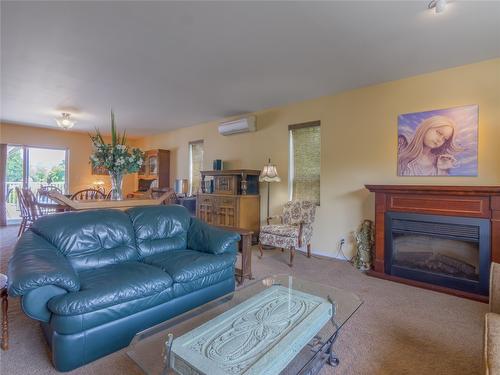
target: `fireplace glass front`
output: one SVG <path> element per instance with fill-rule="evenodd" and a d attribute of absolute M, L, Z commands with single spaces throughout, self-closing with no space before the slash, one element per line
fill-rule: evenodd
<path fill-rule="evenodd" d="M 427 235 L 396 233 L 394 236 L 394 254 L 393 261 L 394 265 L 427 272 L 432 272 L 450 276 L 479 281 L 479 244 L 475 242 L 470 242 L 462 240 L 440 238 Z"/>
<path fill-rule="evenodd" d="M 472 218 L 463 218 L 429 215 L 398 213 L 391 212 L 386 214 L 386 250 L 386 273 L 415 280 L 422 281 L 466 291 L 484 294 L 488 293 L 488 278 L 490 258 L 490 248 L 487 240 L 489 228 L 488 220 Z"/>

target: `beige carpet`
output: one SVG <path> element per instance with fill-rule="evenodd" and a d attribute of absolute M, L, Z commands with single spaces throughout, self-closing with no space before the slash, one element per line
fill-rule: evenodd
<path fill-rule="evenodd" d="M 372 375 L 387 374 L 402 375 L 407 374 L 472 375 L 481 373 L 481 363 L 483 318 L 488 305 L 459 298 L 369 277 L 353 269 L 348 263 L 317 258 L 308 259 L 300 254 L 295 257 L 295 265 L 291 271 L 286 263 L 288 254 L 273 250 L 266 251 L 263 259 L 259 259 L 254 251 L 253 266 L 255 276 L 260 278 L 272 274 L 283 274 L 291 272 L 294 276 L 352 291 L 360 296 L 364 302 L 357 314 L 345 325 L 336 344 L 336 349 L 341 361 L 336 369 L 326 366 L 321 374 L 368 374 Z M 10 350 L 0 353 L 0 371 L 1 375 L 14 374 L 52 374 L 57 372 L 51 367 L 47 348 L 37 323 L 22 314 L 18 299 L 11 299 L 9 312 L 10 330 Z M 138 370 L 122 350 L 74 371 L 70 374 L 139 374 Z M 1 272 L 5 272 L 7 260 L 15 240 L 16 227 L 0 228 Z"/>

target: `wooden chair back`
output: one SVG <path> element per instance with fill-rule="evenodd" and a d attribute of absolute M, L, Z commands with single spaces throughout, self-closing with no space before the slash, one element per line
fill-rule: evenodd
<path fill-rule="evenodd" d="M 35 195 L 30 188 L 23 188 L 22 191 L 26 204 L 28 212 L 29 217 L 31 221 L 35 221 L 37 219 L 42 215 Z"/>
<path fill-rule="evenodd" d="M 18 198 L 19 205 L 22 219 L 19 231 L 18 236 L 28 229 L 35 220 L 39 218 L 42 214 L 39 207 L 35 196 L 32 191 L 28 188 L 22 188 L 16 187 L 16 191 Z"/>
<path fill-rule="evenodd" d="M 19 207 L 22 219 L 28 219 L 29 215 L 28 209 L 25 198 L 22 191 L 22 188 L 16 187 L 15 186 L 15 190 L 17 195 Z"/>
<path fill-rule="evenodd" d="M 106 199 L 106 195 L 100 190 L 95 189 L 91 188 L 87 188 L 89 189 L 84 189 L 77 192 L 72 195 L 70 199 L 73 200 L 89 200 Z"/>
<path fill-rule="evenodd" d="M 37 193 L 36 198 L 39 203 L 48 203 L 53 202 L 49 195 L 49 194 L 53 192 L 57 192 L 61 194 L 63 194 L 62 190 L 59 187 L 51 185 L 45 185 L 47 186 L 42 186 L 38 189 Z"/>
<path fill-rule="evenodd" d="M 55 192 L 63 194 L 62 190 L 59 187 L 51 185 L 45 185 L 47 186 L 42 186 L 38 189 L 36 197 L 37 202 L 42 205 L 39 205 L 39 209 L 42 215 L 52 214 L 56 212 L 56 209 L 47 207 L 43 207 L 43 203 L 44 204 L 55 204 L 54 200 L 50 197 L 49 193 Z"/>

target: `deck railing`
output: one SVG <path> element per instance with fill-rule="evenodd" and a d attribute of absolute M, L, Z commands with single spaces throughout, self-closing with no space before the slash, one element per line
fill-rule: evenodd
<path fill-rule="evenodd" d="M 6 203 L 18 206 L 17 205 L 18 201 L 17 195 L 15 189 L 17 187 L 21 188 L 23 186 L 23 182 L 11 182 L 7 181 L 6 184 Z M 43 186 L 47 186 L 48 184 L 44 182 L 29 182 L 28 187 L 36 194 L 39 188 Z M 52 186 L 58 187 L 63 193 L 65 189 L 65 182 L 54 182 L 50 184 Z"/>

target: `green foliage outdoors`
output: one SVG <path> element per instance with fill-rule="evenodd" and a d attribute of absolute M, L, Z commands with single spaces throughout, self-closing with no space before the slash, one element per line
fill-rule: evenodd
<path fill-rule="evenodd" d="M 54 166 L 50 169 L 45 168 L 40 166 L 32 166 L 30 169 L 30 180 L 34 182 L 40 182 L 50 184 L 56 182 L 65 182 L 65 162 L 61 161 L 58 165 Z"/>
<path fill-rule="evenodd" d="M 8 155 L 7 172 L 7 182 L 22 182 L 23 176 L 23 167 L 22 152 L 22 148 L 18 147 L 11 149 Z"/>
<path fill-rule="evenodd" d="M 65 182 L 65 162 L 61 161 L 59 164 L 48 169 L 38 165 L 34 165 L 30 166 L 30 181 L 35 182 L 40 182 L 48 184 L 55 182 Z M 23 182 L 23 170 L 22 147 L 16 147 L 11 149 L 8 155 L 7 170 L 7 182 Z"/>

